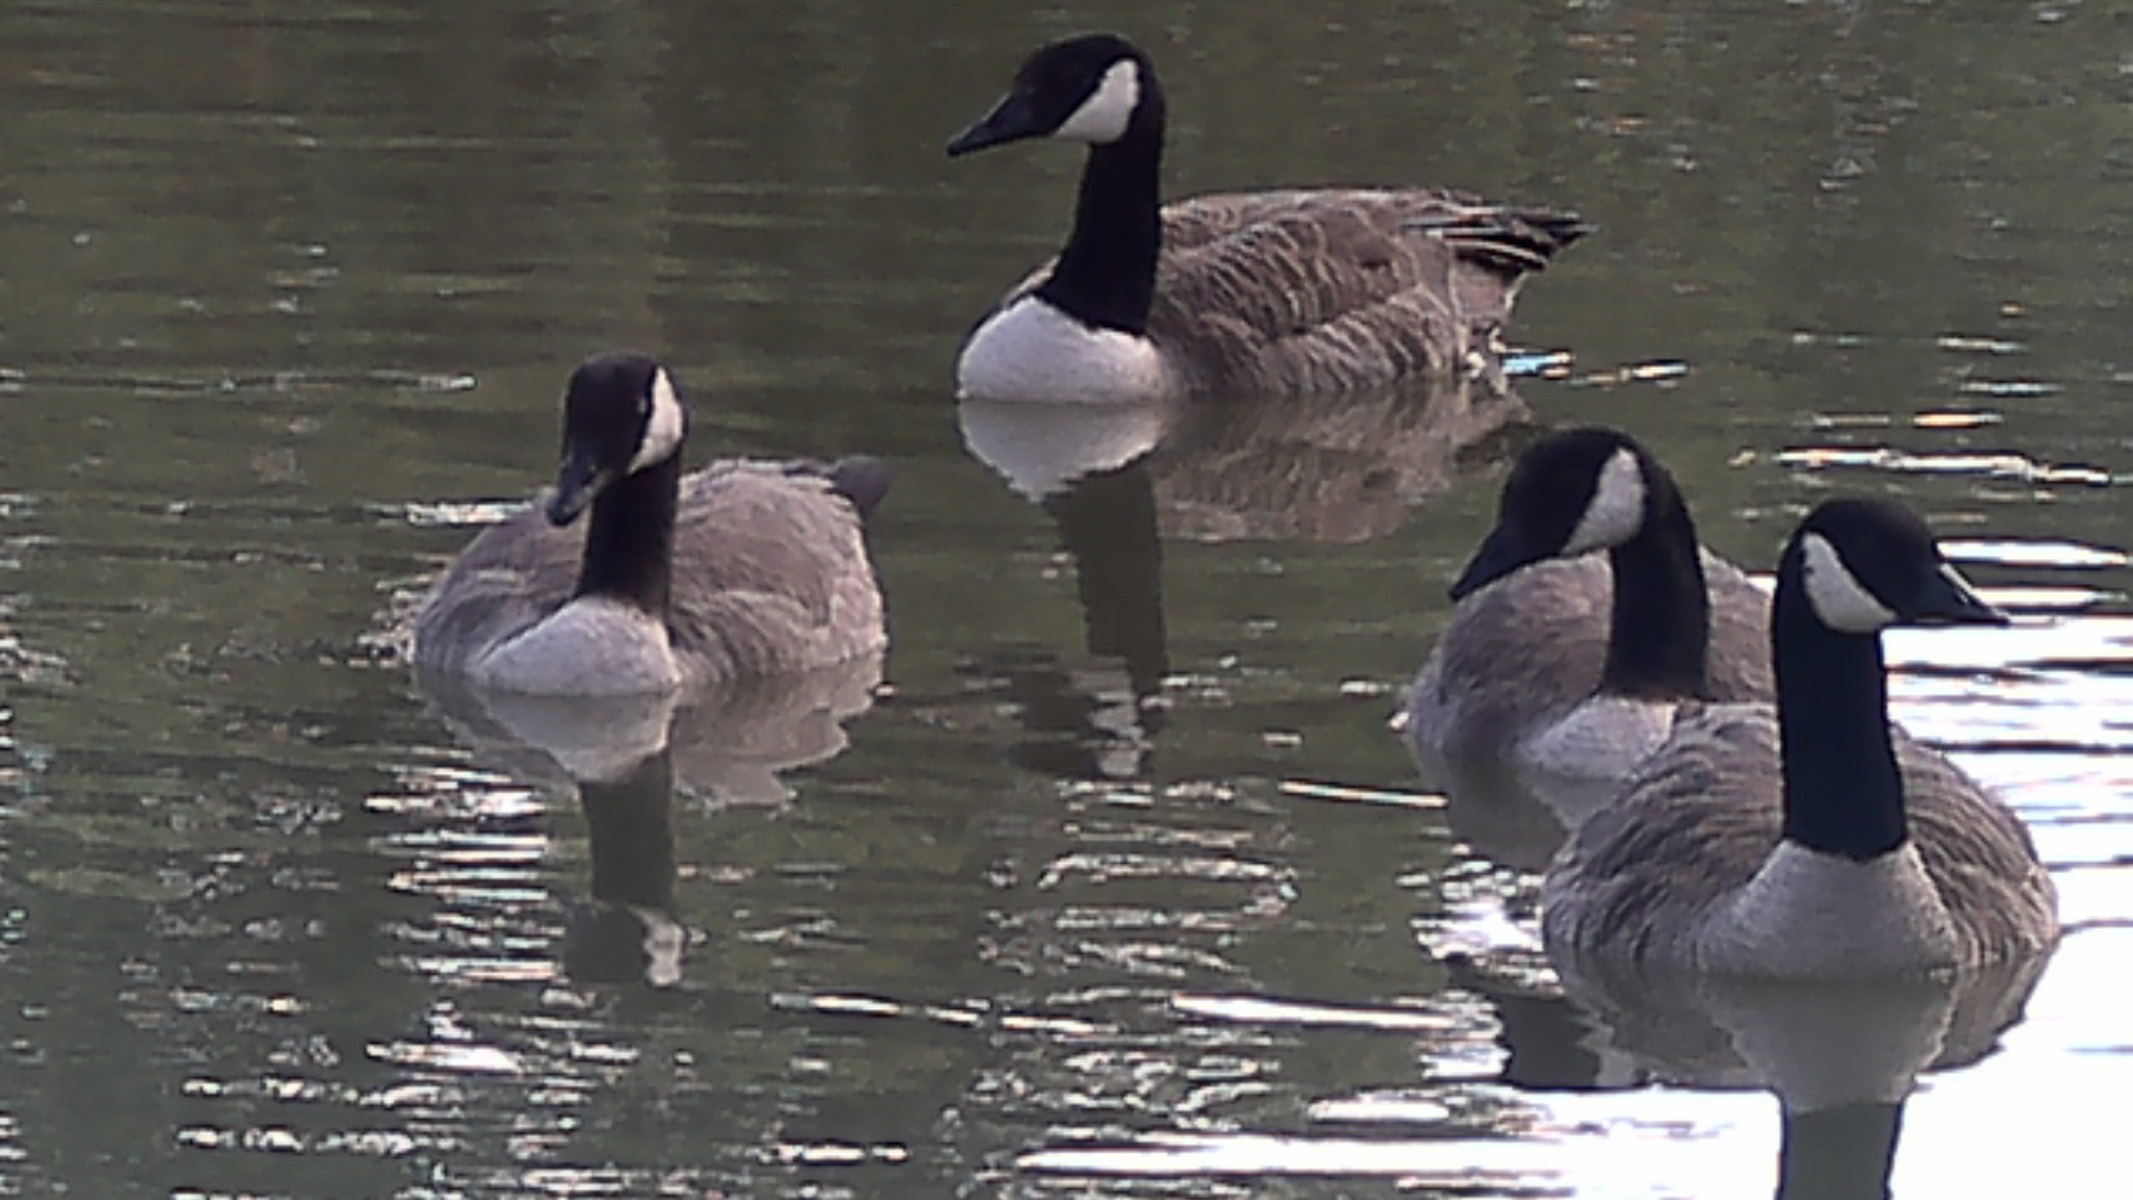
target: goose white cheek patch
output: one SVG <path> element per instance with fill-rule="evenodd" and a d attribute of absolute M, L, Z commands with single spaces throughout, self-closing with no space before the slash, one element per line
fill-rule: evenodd
<path fill-rule="evenodd" d="M 1877 632 L 1895 623 L 1897 615 L 1874 596 L 1845 565 L 1833 546 L 1822 536 L 1810 533 L 1801 538 L 1802 563 L 1807 595 L 1818 619 L 1829 628 L 1840 632 L 1860 634 Z"/>
<path fill-rule="evenodd" d="M 1123 136 L 1141 96 L 1139 65 L 1131 59 L 1122 59 L 1107 69 L 1096 89 L 1053 133 L 1054 138 L 1100 144 L 1112 142 Z"/>
<path fill-rule="evenodd" d="M 1646 486 L 1636 455 L 1626 448 L 1616 450 L 1603 465 L 1586 509 L 1563 548 L 1563 556 L 1574 556 L 1596 549 L 1618 545 L 1633 538 L 1643 522 L 1646 493 Z"/>
<path fill-rule="evenodd" d="M 686 414 L 667 372 L 663 368 L 655 374 L 651 387 L 651 410 L 639 448 L 627 470 L 632 473 L 664 460 L 673 454 L 681 442 L 686 428 Z"/>

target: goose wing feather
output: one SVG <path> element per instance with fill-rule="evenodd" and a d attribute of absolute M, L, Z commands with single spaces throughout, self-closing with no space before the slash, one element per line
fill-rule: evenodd
<path fill-rule="evenodd" d="M 1567 841 L 1549 870 L 1544 887 L 1544 928 L 1552 946 L 1604 947 L 1609 955 L 1641 961 L 1671 956 L 1675 941 L 1697 925 L 1715 905 L 1749 881 L 1781 837 L 1781 784 L 1773 710 L 1760 706 L 1719 706 L 1683 715 L 1666 744 L 1643 762 L 1612 803 L 1600 807 Z"/>
<path fill-rule="evenodd" d="M 1356 188 L 1214 194 L 1176 202 L 1163 208 L 1164 245 L 1149 322 L 1150 337 L 1198 368 L 1203 390 L 1293 391 L 1366 387 L 1459 369 L 1470 352 L 1492 347 L 1520 280 L 1587 228 L 1563 214 L 1491 206 L 1460 194 L 1435 190 Z"/>
<path fill-rule="evenodd" d="M 1908 795 L 1911 834 L 1972 961 L 1995 962 L 2048 945 L 2058 929 L 2056 893 L 2023 821 L 1946 758 L 1900 734 L 1896 745 Z"/>
<path fill-rule="evenodd" d="M 861 519 L 821 464 L 728 460 L 685 479 L 677 522 L 670 624 L 677 658 L 698 665 L 695 672 L 716 678 L 786 673 L 831 665 L 881 648 L 885 643 L 880 596 L 867 551 Z"/>

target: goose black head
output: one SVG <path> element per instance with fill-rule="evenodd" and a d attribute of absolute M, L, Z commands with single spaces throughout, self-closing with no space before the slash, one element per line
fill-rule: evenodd
<path fill-rule="evenodd" d="M 1499 499 L 1497 522 L 1450 591 L 1455 601 L 1520 568 L 1550 558 L 1567 558 L 1630 541 L 1644 527 L 1655 492 L 1673 490 L 1672 480 L 1654 458 L 1631 437 L 1611 428 L 1591 427 L 1553 433 L 1528 449 L 1513 468 Z"/>
<path fill-rule="evenodd" d="M 565 397 L 562 463 L 546 511 L 552 523 L 563 526 L 574 520 L 611 484 L 634 473 L 668 461 L 678 454 L 687 432 L 688 410 L 677 383 L 666 369 L 650 358 L 636 353 L 611 353 L 588 359 L 571 374 Z"/>
<path fill-rule="evenodd" d="M 1882 499 L 1842 499 L 1823 502 L 1797 528 L 1780 565 L 1779 587 L 1795 586 L 1803 592 L 1815 619 L 1835 632 L 1870 635 L 1895 624 L 2007 624 L 2006 614 L 1984 601 L 1942 555 L 1924 521 L 1902 505 Z"/>
<path fill-rule="evenodd" d="M 1161 119 L 1161 98 L 1149 60 L 1139 49 L 1116 35 L 1098 32 L 1057 41 L 1036 50 L 1021 65 L 1008 92 L 987 115 L 949 142 L 946 153 L 953 157 L 1020 140 L 1047 136 L 1101 146 L 1123 139 L 1135 123 Z"/>

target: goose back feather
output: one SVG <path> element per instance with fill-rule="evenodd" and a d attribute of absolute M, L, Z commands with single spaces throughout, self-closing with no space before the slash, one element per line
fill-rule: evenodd
<path fill-rule="evenodd" d="M 1180 370 L 1191 393 L 1340 392 L 1381 387 L 1410 378 L 1456 376 L 1492 362 L 1521 279 L 1586 231 L 1576 218 L 1550 212 L 1504 208 L 1462 194 L 1431 189 L 1336 188 L 1202 196 L 1168 205 L 1163 211 L 1164 248 L 1148 323 L 1149 338 Z"/>
<path fill-rule="evenodd" d="M 1403 715 L 1404 733 L 1412 749 L 1431 758 L 1485 760 L 1508 758 L 1524 738 L 1561 721 L 1599 692 L 1610 636 L 1613 576 L 1605 553 L 1534 563 L 1459 600 L 1408 692 Z M 1769 698 L 1774 690 L 1765 642 L 1769 596 L 1743 569 L 1704 548 L 1701 559 L 1710 598 L 1711 633 L 1705 656 L 1709 698 L 1722 703 Z"/>

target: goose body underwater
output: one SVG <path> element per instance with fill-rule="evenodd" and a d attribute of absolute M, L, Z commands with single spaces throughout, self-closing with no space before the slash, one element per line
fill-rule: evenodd
<path fill-rule="evenodd" d="M 1933 974 L 2019 960 L 2050 948 L 2059 934 L 2054 888 L 2019 817 L 1941 754 L 1918 744 L 1889 723 L 1880 630 L 1897 624 L 2005 623 L 1941 557 L 1924 523 L 1902 506 L 1879 500 L 1835 500 L 1820 505 L 1798 526 L 1782 554 L 1771 618 L 1777 705 L 1719 705 L 1686 714 L 1612 801 L 1583 824 L 1552 863 L 1543 885 L 1543 934 L 1551 955 L 1561 959 L 1789 979 L 1855 979 Z"/>
<path fill-rule="evenodd" d="M 1526 450 L 1503 485 L 1496 524 L 1451 590 L 1457 606 L 1406 697 L 1398 722 L 1414 756 L 1426 767 L 1494 762 L 1536 776 L 1618 781 L 1668 734 L 1682 702 L 1767 700 L 1772 694 L 1766 635 L 1768 598 L 1738 567 L 1701 548 L 1681 490 L 1665 467 L 1643 446 L 1615 429 L 1583 428 L 1553 433 Z"/>
<path fill-rule="evenodd" d="M 1468 372 L 1496 373 L 1500 333 L 1521 280 L 1590 229 L 1572 214 L 1491 204 L 1458 193 L 1424 188 L 1340 187 L 1207 195 L 1163 206 L 1159 202 L 1165 99 L 1148 55 L 1118 36 L 1092 33 L 1049 44 L 1027 57 L 998 106 L 948 144 L 951 157 L 1038 136 L 1088 145 L 1071 234 L 1057 257 L 1010 291 L 967 339 L 956 367 L 959 395 L 984 399 L 1089 402 L 1175 399 L 1200 394 L 1335 392 Z"/>
<path fill-rule="evenodd" d="M 537 694 L 621 695 L 686 689 L 820 669 L 880 651 L 886 642 L 882 600 L 866 543 L 865 521 L 888 490 L 887 467 L 863 456 L 835 462 L 722 460 L 685 477 L 681 462 L 690 415 L 681 388 L 666 368 L 642 355 L 619 353 L 590 358 L 571 375 L 564 403 L 563 459 L 554 489 L 538 505 L 482 531 L 437 582 L 413 622 L 414 659 L 420 668 L 461 674 L 480 687 Z"/>

